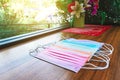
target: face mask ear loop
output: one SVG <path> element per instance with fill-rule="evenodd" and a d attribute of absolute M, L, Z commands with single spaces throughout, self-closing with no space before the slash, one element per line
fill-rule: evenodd
<path fill-rule="evenodd" d="M 106 52 L 108 51 L 108 54 L 106 55 L 111 55 L 114 50 L 113 46 L 110 44 L 105 43 L 104 48 L 102 48 L 106 51 L 103 52 L 107 51 Z"/>
<path fill-rule="evenodd" d="M 106 55 L 103 53 L 96 52 L 96 55 L 99 56 L 103 57 L 105 60 L 109 60 L 110 62 L 110 57 L 109 59 L 108 55 Z"/>
<path fill-rule="evenodd" d="M 86 63 L 85 66 L 82 67 L 82 69 L 90 69 L 97 70 L 101 70 L 105 69 L 109 67 L 109 60 L 106 59 L 106 61 L 104 58 L 94 55 L 96 57 L 100 59 L 107 64 L 105 65 L 107 66 L 101 67 L 97 66 L 91 63 Z M 84 67 L 88 65 L 93 67 Z"/>
<path fill-rule="evenodd" d="M 105 43 L 103 47 L 102 46 L 101 50 L 97 51 L 97 54 L 99 51 L 99 53 L 109 56 L 107 55 L 111 55 L 114 50 L 113 46 L 109 44 L 107 44 Z"/>
<path fill-rule="evenodd" d="M 91 63 L 87 63 L 81 68 L 84 69 L 94 69 L 98 67 L 98 66 L 95 65 Z M 93 67 L 84 67 L 88 65 Z"/>
<path fill-rule="evenodd" d="M 109 66 L 109 62 L 106 61 L 106 66 L 104 67 L 99 67 L 91 63 L 87 63 L 84 65 L 88 65 L 93 67 L 85 67 L 85 66 L 81 68 L 83 69 L 87 69 L 96 70 L 100 70 L 107 69 Z"/>
<path fill-rule="evenodd" d="M 109 61 L 110 61 L 110 58 L 108 56 L 100 54 L 97 54 L 92 56 L 98 57 L 98 56 L 103 58 L 104 60 Z M 103 62 L 105 62 L 103 60 L 91 59 L 90 60 L 90 61 Z"/>
<path fill-rule="evenodd" d="M 38 47 L 32 50 L 29 50 L 29 55 L 35 58 L 38 58 L 36 57 L 34 56 L 39 52 L 40 52 L 46 48 L 47 47 L 45 47 L 41 45 L 38 46 Z"/>
<path fill-rule="evenodd" d="M 98 56 L 101 57 L 107 61 L 110 61 L 110 59 L 107 54 L 106 56 L 105 53 L 97 51 L 93 56 L 98 57 Z M 90 61 L 94 61 L 101 62 L 105 62 L 103 60 L 91 59 L 90 60 Z"/>
<path fill-rule="evenodd" d="M 114 47 L 110 44 L 105 43 L 106 46 L 107 44 L 107 46 L 111 52 L 111 55 L 114 50 Z M 111 49 L 110 50 L 110 48 L 111 48 Z"/>
<path fill-rule="evenodd" d="M 33 53 L 37 52 L 34 50 L 30 50 L 29 53 L 30 56 L 35 57 L 35 55 Z"/>

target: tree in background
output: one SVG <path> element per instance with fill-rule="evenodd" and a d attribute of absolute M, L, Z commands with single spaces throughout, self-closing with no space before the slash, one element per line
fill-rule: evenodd
<path fill-rule="evenodd" d="M 15 22 L 16 21 L 15 17 L 16 19 L 16 13 L 15 15 L 11 9 L 10 10 L 10 5 L 9 4 L 10 0 L 1 0 L 0 3 L 0 24 L 9 24 Z"/>
<path fill-rule="evenodd" d="M 48 13 L 48 8 L 51 9 L 51 5 L 53 7 L 55 7 L 55 1 L 57 0 L 49 0 L 51 1 L 45 0 L 0 0 L 0 23 L 1 25 L 6 24 L 6 25 L 9 24 L 40 24 L 40 23 L 42 20 L 39 21 L 35 20 L 39 18 L 40 20 L 41 18 L 49 15 L 50 13 L 51 15 L 51 11 L 49 12 Z M 45 17 L 43 21 L 47 19 Z"/>

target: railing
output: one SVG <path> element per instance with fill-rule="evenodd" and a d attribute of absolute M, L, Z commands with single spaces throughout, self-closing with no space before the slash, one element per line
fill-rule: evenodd
<path fill-rule="evenodd" d="M 50 32 L 61 29 L 69 27 L 69 25 L 65 25 L 57 27 L 53 28 L 55 27 L 51 28 L 45 29 L 32 32 L 24 34 L 11 37 L 3 39 L 0 40 L 0 46 L 2 46 L 6 44 L 7 44 L 18 41 L 32 37 L 44 34 Z"/>

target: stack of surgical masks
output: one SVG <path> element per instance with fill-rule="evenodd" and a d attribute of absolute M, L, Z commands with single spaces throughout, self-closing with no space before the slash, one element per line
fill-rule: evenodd
<path fill-rule="evenodd" d="M 92 69 L 101 70 L 105 69 L 109 67 L 109 64 L 110 60 L 109 55 L 112 54 L 113 50 L 113 47 L 109 44 L 98 42 L 90 40 L 80 40 L 71 38 L 69 39 L 61 40 L 61 41 L 54 43 L 50 45 L 48 45 L 40 46 L 34 50 L 29 53 L 36 58 L 44 60 L 48 62 L 64 68 L 70 70 L 75 71 L 73 72 L 77 72 L 81 69 Z M 103 66 L 99 66 L 94 64 L 94 62 L 106 64 Z M 36 54 L 33 54 L 34 53 Z"/>

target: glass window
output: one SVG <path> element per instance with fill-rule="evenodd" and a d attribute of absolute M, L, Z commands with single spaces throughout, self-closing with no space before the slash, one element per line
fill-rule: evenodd
<path fill-rule="evenodd" d="M 64 13 L 64 12 L 57 7 L 59 4 L 57 4 L 57 6 L 56 5 L 56 1 L 60 1 L 58 0 L 0 0 L 0 39 L 2 39 L 14 36 L 28 33 L 40 30 L 48 29 L 58 27 L 62 25 L 64 25 L 68 24 L 68 22 L 66 18 L 69 16 L 65 14 Z"/>

